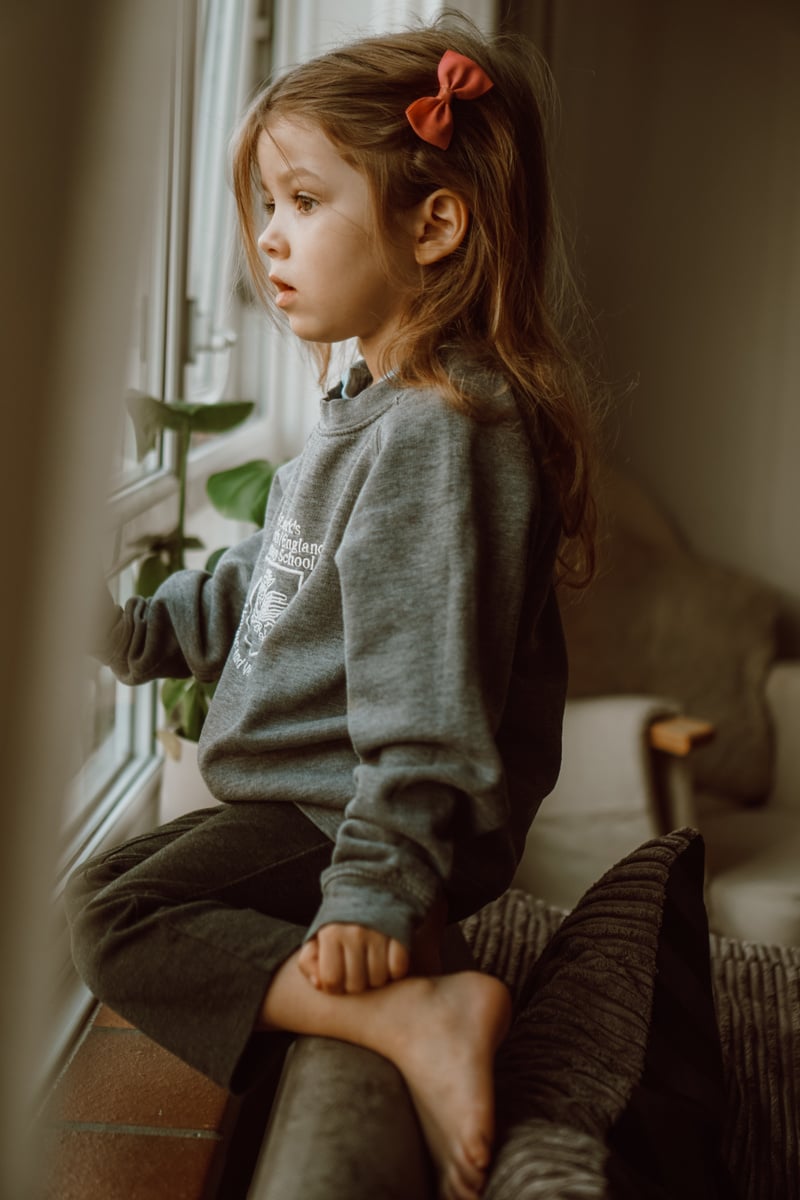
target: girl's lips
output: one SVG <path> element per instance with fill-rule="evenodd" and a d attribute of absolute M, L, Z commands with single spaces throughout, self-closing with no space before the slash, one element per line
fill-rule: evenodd
<path fill-rule="evenodd" d="M 271 281 L 276 290 L 275 302 L 278 307 L 285 307 L 296 292 L 295 288 L 285 283 L 281 280 L 277 278 L 272 278 Z"/>

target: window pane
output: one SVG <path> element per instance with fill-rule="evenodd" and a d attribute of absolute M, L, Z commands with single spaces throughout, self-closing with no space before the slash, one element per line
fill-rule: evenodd
<path fill-rule="evenodd" d="M 155 151 L 159 155 L 158 192 L 154 197 L 148 226 L 142 239 L 143 251 L 135 284 L 135 295 L 127 375 L 127 388 L 159 397 L 164 395 L 165 349 L 165 332 L 169 277 L 168 239 L 171 179 L 170 148 L 167 132 L 169 128 L 169 114 L 165 111 L 163 144 Z M 126 416 L 121 425 L 119 446 L 112 473 L 111 490 L 116 491 L 135 483 L 158 470 L 162 464 L 161 448 L 149 452 L 142 460 L 138 459 L 132 423 Z"/>
<path fill-rule="evenodd" d="M 152 694 L 149 688 L 131 688 L 117 683 L 109 669 L 86 657 L 82 684 L 82 719 L 79 739 L 74 749 L 75 757 L 73 782 L 65 799 L 62 821 L 62 833 L 65 843 L 71 841 L 121 773 L 135 759 L 150 754 L 153 749 L 149 715 L 152 708 Z M 132 592 L 133 568 L 128 568 L 110 585 L 116 597 L 124 598 Z"/>
<path fill-rule="evenodd" d="M 189 289 L 192 305 L 190 340 L 192 362 L 186 372 L 187 398 L 215 401 L 223 395 L 228 375 L 231 348 L 230 327 L 235 321 L 232 291 L 235 238 L 235 212 L 228 177 L 228 147 L 249 82 L 244 77 L 247 6 L 243 0 L 207 0 L 203 5 L 201 30 L 202 50 L 198 89 L 190 216 Z"/>

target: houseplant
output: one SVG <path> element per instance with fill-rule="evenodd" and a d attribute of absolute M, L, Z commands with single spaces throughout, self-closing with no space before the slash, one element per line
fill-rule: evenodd
<path fill-rule="evenodd" d="M 185 551 L 204 549 L 203 540 L 186 532 L 186 502 L 189 452 L 193 435 L 226 432 L 241 424 L 253 411 L 253 403 L 245 401 L 223 401 L 212 404 L 161 401 L 142 392 L 129 393 L 127 403 L 136 436 L 137 455 L 141 458 L 155 447 L 163 431 L 172 431 L 176 436 L 176 471 L 178 482 L 178 512 L 175 527 L 167 533 L 147 534 L 138 539 L 132 547 L 140 558 L 134 590 L 141 596 L 151 596 L 170 575 L 185 568 Z M 255 459 L 210 476 L 206 485 L 207 496 L 218 512 L 231 519 L 261 525 L 275 467 L 265 459 Z M 216 685 L 190 678 L 164 679 L 161 689 L 161 700 L 168 726 L 158 734 L 168 753 L 175 757 L 180 755 L 180 739 L 197 742 Z M 205 569 L 212 572 L 225 547 L 214 551 L 207 559 Z"/>

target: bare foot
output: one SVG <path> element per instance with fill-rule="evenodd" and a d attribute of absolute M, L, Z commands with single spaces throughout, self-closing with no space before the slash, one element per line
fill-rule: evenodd
<path fill-rule="evenodd" d="M 298 951 L 279 968 L 265 996 L 258 1028 L 338 1038 L 376 1051 L 394 1063 L 406 1081 L 439 1175 L 441 1200 L 478 1200 L 485 1184 L 494 1135 L 493 1061 L 496 1049 L 508 1030 L 511 1004 L 509 993 L 501 980 L 473 971 L 433 976 L 410 976 L 385 986 L 350 995 L 330 995 L 311 986 L 300 969 Z"/>
<path fill-rule="evenodd" d="M 477 1200 L 484 1186 L 491 1157 L 494 1129 L 493 1061 L 496 1050 L 506 1033 L 510 1018 L 510 997 L 504 984 L 493 977 L 471 972 L 408 981 L 404 986 L 406 993 L 403 1013 L 390 1054 L 407 1083 L 439 1174 L 442 1200 Z"/>

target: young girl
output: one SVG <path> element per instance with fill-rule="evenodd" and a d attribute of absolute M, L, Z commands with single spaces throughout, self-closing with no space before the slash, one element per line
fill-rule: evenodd
<path fill-rule="evenodd" d="M 372 1048 L 393 1060 L 409 1084 L 447 1197 L 477 1197 L 485 1183 L 493 1135 L 492 1061 L 509 1021 L 509 998 L 502 982 L 476 972 L 438 974 L 441 931 L 503 892 L 513 875 L 529 823 L 558 775 L 566 664 L 554 589 L 556 560 L 591 543 L 584 382 L 557 329 L 560 257 L 551 208 L 540 103 L 545 85 L 519 50 L 491 44 L 462 22 L 357 42 L 297 68 L 268 86 L 251 105 L 234 143 L 234 180 L 244 246 L 255 291 L 326 364 L 331 343 L 357 338 L 361 358 L 321 402 L 319 422 L 301 455 L 279 470 L 262 531 L 226 553 L 212 576 L 194 570 L 176 574 L 148 601 L 136 599 L 110 613 L 101 656 L 127 684 L 190 672 L 219 686 L 199 745 L 202 771 L 220 806 L 189 815 L 89 862 L 72 881 L 69 897 L 76 962 L 94 993 L 163 1045 L 229 1088 L 243 1088 L 259 1068 L 272 1030 L 333 1036 Z"/>

